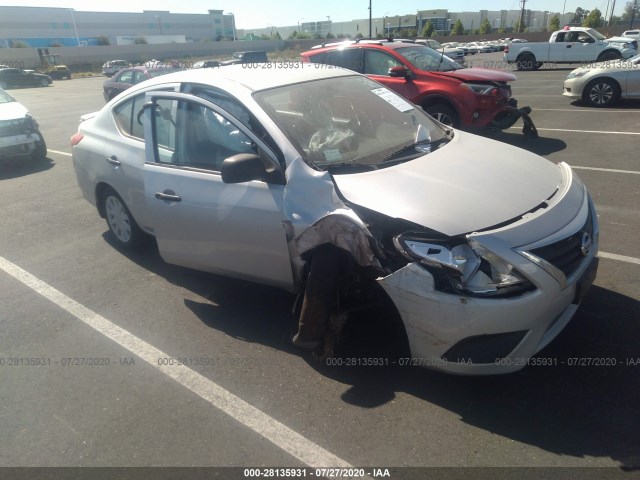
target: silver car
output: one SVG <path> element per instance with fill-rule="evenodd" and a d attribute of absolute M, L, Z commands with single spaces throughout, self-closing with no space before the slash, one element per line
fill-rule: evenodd
<path fill-rule="evenodd" d="M 620 98 L 640 98 L 640 54 L 626 60 L 615 60 L 586 65 L 576 69 L 569 73 L 564 82 L 564 90 L 563 95 L 570 98 L 579 99 L 594 107 L 608 107 L 616 103 Z"/>
<path fill-rule="evenodd" d="M 72 137 L 73 161 L 79 186 L 87 200 L 95 205 L 119 244 L 126 246 L 142 245 L 146 236 L 154 236 L 163 259 L 170 263 L 276 286 L 301 294 L 300 323 L 294 344 L 327 353 L 336 314 L 348 303 L 344 298 L 391 302 L 402 322 L 414 364 L 459 374 L 494 374 L 519 370 L 567 325 L 594 279 L 598 263 L 598 223 L 594 206 L 584 185 L 567 164 L 555 164 L 526 151 L 444 126 L 389 89 L 352 71 L 321 65 L 292 62 L 186 71 L 162 76 L 134 86 L 95 113 L 83 116 L 78 133 Z"/>

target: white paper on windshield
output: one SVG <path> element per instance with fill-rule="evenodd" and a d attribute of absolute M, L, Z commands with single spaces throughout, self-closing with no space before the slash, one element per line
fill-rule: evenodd
<path fill-rule="evenodd" d="M 336 161 L 341 160 L 342 156 L 339 150 L 340 149 L 326 149 L 328 150 L 323 150 L 323 153 L 326 161 Z"/>
<path fill-rule="evenodd" d="M 381 98 L 386 101 L 397 109 L 402 112 L 406 112 L 411 110 L 415 107 L 413 105 L 386 88 L 377 88 L 372 90 L 372 93 L 376 94 Z"/>

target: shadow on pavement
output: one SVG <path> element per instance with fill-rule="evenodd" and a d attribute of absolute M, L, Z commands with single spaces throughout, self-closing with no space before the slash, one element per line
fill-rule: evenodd
<path fill-rule="evenodd" d="M 0 180 L 16 178 L 41 172 L 52 168 L 55 166 L 55 162 L 49 158 L 35 160 L 28 157 L 25 158 L 15 157 L 9 158 L 0 158 Z"/>

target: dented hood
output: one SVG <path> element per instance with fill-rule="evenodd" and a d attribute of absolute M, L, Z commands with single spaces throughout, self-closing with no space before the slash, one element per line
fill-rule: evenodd
<path fill-rule="evenodd" d="M 413 160 L 378 170 L 354 174 L 334 174 L 333 178 L 340 192 L 348 201 L 394 218 L 400 218 L 452 236 L 485 229 L 516 218 L 535 208 L 554 194 L 563 181 L 563 176 L 559 167 L 539 156 L 518 148 L 457 130 L 453 140 L 436 151 Z"/>
<path fill-rule="evenodd" d="M 477 81 L 508 82 L 517 80 L 517 77 L 513 74 L 498 70 L 482 68 L 462 68 L 457 70 L 442 72 L 431 72 L 440 75 L 456 78 L 465 81 L 471 81 L 469 82 Z"/>

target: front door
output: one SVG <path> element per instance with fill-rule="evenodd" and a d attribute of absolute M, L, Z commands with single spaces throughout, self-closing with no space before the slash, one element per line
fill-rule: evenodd
<path fill-rule="evenodd" d="M 241 153 L 266 153 L 275 160 L 275 154 L 243 124 L 225 110 L 210 102 L 187 93 L 147 93 L 148 106 L 145 110 L 146 163 L 144 169 L 145 198 L 161 256 L 169 263 L 246 279 L 289 289 L 293 286 L 291 265 L 282 219 L 283 185 L 257 181 L 233 184 L 224 184 L 220 171 L 224 158 Z"/>

